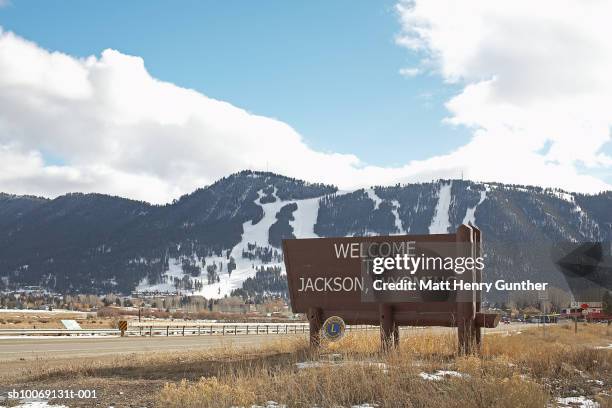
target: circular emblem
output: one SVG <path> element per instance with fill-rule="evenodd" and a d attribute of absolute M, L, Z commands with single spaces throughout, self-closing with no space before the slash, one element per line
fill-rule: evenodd
<path fill-rule="evenodd" d="M 345 323 L 343 319 L 337 316 L 330 316 L 324 323 L 322 328 L 324 337 L 330 341 L 334 341 L 338 340 L 343 337 L 346 327 Z"/>

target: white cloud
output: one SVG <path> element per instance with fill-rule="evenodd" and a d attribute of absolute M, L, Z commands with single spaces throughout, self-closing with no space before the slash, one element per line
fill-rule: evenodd
<path fill-rule="evenodd" d="M 77 59 L 57 52 L 51 53 L 9 32 L 0 33 L 0 172 L 0 191 L 52 195 L 57 195 L 69 191 L 97 191 L 159 202 L 165 202 L 235 171 L 247 168 L 262 169 L 269 164 L 273 170 L 292 175 L 324 180 L 329 169 L 340 169 L 338 181 L 349 181 L 360 161 L 353 155 L 326 154 L 310 150 L 295 131 L 285 123 L 249 113 L 228 103 L 209 98 L 197 92 L 152 78 L 146 70 L 142 59 L 111 50 L 104 51 L 100 58 Z M 66 165 L 49 165 L 44 162 L 44 154 L 65 159 Z"/>
<path fill-rule="evenodd" d="M 0 8 L 2 7 L 6 7 L 11 4 L 10 0 L 0 0 Z"/>
<path fill-rule="evenodd" d="M 106 49 L 100 56 L 80 59 L 57 52 L 50 52 L 9 32 L 0 32 L 0 191 L 55 196 L 69 191 L 100 192 L 163 203 L 241 169 L 266 169 L 307 180 L 334 183 L 342 188 L 460 176 L 483 180 L 559 186 L 578 191 L 594 191 L 610 187 L 597 178 L 576 173 L 576 157 L 589 166 L 610 166 L 609 158 L 597 152 L 608 136 L 610 81 L 590 64 L 604 62 L 603 40 L 594 43 L 588 34 L 598 30 L 591 25 L 568 22 L 571 33 L 565 33 L 560 48 L 573 41 L 581 46 L 600 46 L 594 54 L 584 50 L 578 55 L 591 61 L 556 70 L 569 57 L 553 47 L 556 35 L 538 33 L 535 16 L 522 23 L 527 12 L 495 16 L 495 11 L 483 1 L 455 16 L 437 16 L 444 7 L 398 6 L 404 30 L 397 42 L 418 51 L 423 56 L 422 67 L 434 67 L 446 80 L 465 83 L 464 91 L 448 102 L 449 124 L 474 127 L 474 138 L 468 145 L 448 154 L 392 168 L 365 165 L 355 155 L 317 152 L 306 145 L 301 136 L 286 123 L 247 112 L 232 105 L 151 77 L 141 58 Z M 506 37 L 516 34 L 516 26 L 532 31 L 519 36 L 531 39 L 523 56 L 523 48 Z M 539 45 L 555 63 L 537 53 L 537 35 L 549 41 Z M 555 89 L 546 71 L 557 80 L 575 78 Z M 467 25 L 465 36 L 447 32 L 447 25 L 459 29 Z M 548 139 L 554 142 L 545 156 L 538 152 Z M 45 157 L 61 158 L 65 164 L 47 164 Z M 517 75 L 513 69 L 523 69 L 524 75 Z M 531 62 L 533 56 L 543 67 Z"/>
<path fill-rule="evenodd" d="M 449 0 L 417 1 L 400 3 L 397 7 L 403 30 L 396 42 L 421 55 L 424 63 L 449 82 L 463 85 L 463 91 L 446 103 L 450 114 L 447 123 L 474 128 L 474 136 L 468 145 L 446 156 L 445 160 L 465 169 L 471 178 L 548 185 L 557 185 L 576 190 L 593 190 L 609 188 L 607 184 L 593 177 L 578 175 L 576 167 L 612 169 L 612 159 L 601 152 L 602 146 L 611 141 L 612 109 L 612 49 L 609 45 L 612 29 L 607 17 L 612 14 L 612 3 L 605 1 L 582 2 L 570 0 L 515 1 L 497 2 L 474 0 L 459 2 Z M 545 152 L 540 151 L 548 142 L 551 147 Z M 490 162 L 492 167 L 482 166 L 481 161 Z"/>

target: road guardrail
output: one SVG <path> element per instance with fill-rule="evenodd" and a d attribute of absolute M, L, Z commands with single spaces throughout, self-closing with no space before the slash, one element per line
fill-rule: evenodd
<path fill-rule="evenodd" d="M 212 323 L 208 324 L 188 323 L 148 322 L 142 322 L 138 324 L 129 324 L 124 336 L 175 336 L 198 335 L 203 336 L 217 335 L 221 336 L 238 335 L 264 335 L 303 334 L 309 333 L 309 327 L 307 323 L 259 323 L 255 324 L 245 323 Z M 122 332 L 118 329 L 83 329 L 79 330 L 65 329 L 0 329 L 0 336 L 53 336 L 119 336 Z M 347 326 L 347 330 L 379 330 L 378 326 L 355 325 Z"/>

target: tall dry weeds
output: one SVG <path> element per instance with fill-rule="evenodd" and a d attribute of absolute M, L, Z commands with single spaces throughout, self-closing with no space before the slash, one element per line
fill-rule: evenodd
<path fill-rule="evenodd" d="M 399 350 L 385 354 L 379 351 L 379 337 L 374 333 L 353 333 L 336 343 L 324 344 L 319 353 L 309 357 L 314 363 L 308 368 L 297 368 L 294 364 L 258 367 L 248 370 L 239 370 L 227 375 L 177 383 L 168 383 L 160 393 L 160 406 L 177 407 L 198 407 L 249 406 L 271 400 L 292 407 L 321 407 L 348 406 L 365 403 L 375 403 L 383 407 L 544 407 L 553 396 L 569 388 L 580 387 L 595 378 L 610 386 L 612 369 L 611 351 L 593 348 L 596 342 L 606 342 L 606 337 L 603 328 L 592 325 L 575 334 L 561 327 L 549 328 L 547 337 L 536 331 L 526 331 L 520 334 L 486 336 L 482 353 L 477 356 L 457 356 L 455 336 L 428 332 L 407 336 L 401 341 Z M 433 373 L 437 370 L 455 370 L 463 375 L 435 381 L 422 379 L 420 373 Z M 610 404 L 609 397 L 602 393 L 595 397 L 603 404 Z"/>

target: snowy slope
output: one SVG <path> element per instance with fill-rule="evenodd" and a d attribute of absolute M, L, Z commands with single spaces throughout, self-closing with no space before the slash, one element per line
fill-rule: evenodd
<path fill-rule="evenodd" d="M 276 188 L 272 195 L 276 198 L 276 202 L 262 204 L 261 200 L 264 196 L 262 191 L 258 191 L 258 197 L 255 203 L 263 208 L 264 217 L 254 225 L 250 220 L 243 224 L 243 232 L 241 241 L 232 248 L 230 255 L 236 263 L 236 268 L 230 275 L 227 271 L 228 258 L 223 256 L 205 257 L 205 265 L 218 264 L 224 264 L 224 269 L 219 274 L 219 282 L 206 284 L 206 272 L 204 267 L 201 277 L 195 278 L 205 283 L 200 291 L 181 291 L 190 294 L 203 296 L 207 298 L 220 298 L 230 294 L 235 289 L 242 288 L 242 283 L 247 279 L 256 275 L 256 268 L 262 265 L 271 266 L 280 266 L 284 271 L 284 263 L 269 262 L 264 264 L 258 259 L 251 260 L 242 256 L 243 252 L 249 252 L 249 244 L 261 247 L 270 247 L 268 242 L 270 226 L 276 222 L 276 213 L 285 205 L 294 201 L 299 206 L 293 214 L 294 220 L 289 223 L 294 229 L 294 235 L 299 238 L 313 238 L 317 236 L 314 232 L 319 206 L 319 198 L 283 201 L 278 198 Z M 165 282 L 151 285 L 145 279 L 137 286 L 136 291 L 151 291 L 172 292 L 176 290 L 173 284 L 174 277 L 183 278 L 186 274 L 182 272 L 181 261 L 172 257 L 169 262 L 169 269 L 165 275 Z"/>
<path fill-rule="evenodd" d="M 378 209 L 380 205 L 383 200 L 377 196 L 374 190 L 375 189 L 370 188 L 369 189 L 365 189 L 365 191 L 368 196 L 374 203 L 375 204 L 374 209 Z"/>
<path fill-rule="evenodd" d="M 298 208 L 293 214 L 294 218 L 290 223 L 294 230 L 293 232 L 296 238 L 314 238 L 318 237 L 314 232 L 314 226 L 317 221 L 319 206 L 319 202 L 320 198 L 311 198 L 313 199 L 300 200 L 296 201 Z"/>
<path fill-rule="evenodd" d="M 438 201 L 432 221 L 429 230 L 429 234 L 443 234 L 447 233 L 450 226 L 449 215 L 449 209 L 451 202 L 451 194 L 452 182 L 445 184 L 440 184 L 440 188 L 438 196 Z"/>
<path fill-rule="evenodd" d="M 392 200 L 391 203 L 393 207 L 391 211 L 395 218 L 394 222 L 398 232 L 390 235 L 404 234 L 406 233 L 403 228 L 401 220 L 399 216 L 399 212 L 398 212 L 400 205 L 397 200 Z M 365 191 L 368 196 L 375 204 L 374 209 L 378 209 L 383 200 L 377 195 L 374 189 L 370 188 L 365 190 Z"/>
<path fill-rule="evenodd" d="M 473 207 L 467 209 L 466 212 L 465 216 L 462 222 L 462 223 L 468 225 L 470 222 L 472 225 L 476 225 L 475 218 L 475 213 L 476 209 L 479 205 L 483 203 L 486 198 L 487 191 L 485 190 L 484 190 L 480 192 L 480 199 L 478 203 Z"/>
<path fill-rule="evenodd" d="M 393 205 L 392 214 L 394 215 L 395 219 L 395 225 L 398 230 L 397 234 L 402 235 L 407 233 L 403 228 L 402 222 L 399 216 L 399 212 L 400 204 L 397 200 L 392 200 L 391 203 Z"/>

